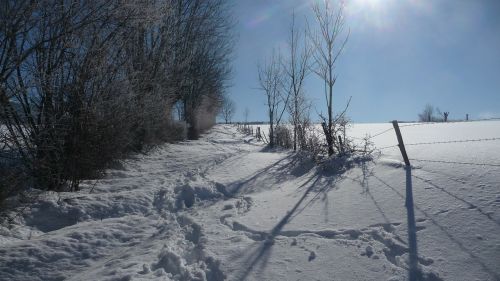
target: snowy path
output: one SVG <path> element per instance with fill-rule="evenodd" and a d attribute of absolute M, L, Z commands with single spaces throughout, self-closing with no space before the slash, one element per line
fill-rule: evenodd
<path fill-rule="evenodd" d="M 408 280 L 409 251 L 418 250 L 418 265 L 425 280 L 500 280 L 500 212 L 499 171 L 494 169 L 448 169 L 440 165 L 414 166 L 411 175 L 416 225 L 417 249 L 412 249 L 408 244 L 407 210 L 405 204 L 407 177 L 395 154 L 388 153 L 374 162 L 352 164 L 350 169 L 324 171 L 291 152 L 271 152 L 264 150 L 262 145 L 237 133 L 233 127 L 218 126 L 200 140 L 167 146 L 130 162 L 122 169 L 110 171 L 109 176 L 98 182 L 90 194 L 91 182 L 82 192 L 60 195 L 48 195 L 16 222 L 12 229 L 0 228 L 0 280 L 325 280 Z M 487 159 L 495 159 L 498 155 L 489 152 Z M 182 207 L 191 204 L 195 196 L 197 200 L 191 208 Z"/>
<path fill-rule="evenodd" d="M 189 184 L 193 184 L 206 170 L 227 158 L 250 149 L 252 145 L 246 145 L 243 136 L 240 141 L 235 133 L 221 128 L 215 130 L 203 140 L 166 146 L 150 154 L 130 161 L 123 169 L 110 171 L 107 178 L 99 181 L 95 186 L 90 182 L 80 193 L 48 194 L 44 197 L 9 229 L 2 227 L 0 231 L 0 280 L 131 280 L 146 280 L 171 278 L 177 280 L 223 280 L 223 275 L 215 259 L 205 253 L 200 240 L 201 230 L 197 224 L 177 210 L 175 193 Z M 204 185 L 199 196 L 208 198 L 221 196 L 209 182 L 199 182 Z M 236 141 L 238 145 L 230 145 Z"/>

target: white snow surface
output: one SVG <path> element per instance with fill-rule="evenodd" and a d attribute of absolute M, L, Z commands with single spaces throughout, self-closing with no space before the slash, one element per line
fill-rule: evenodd
<path fill-rule="evenodd" d="M 109 170 L 105 179 L 85 182 L 81 191 L 74 193 L 43 193 L 33 206 L 16 216 L 22 205 L 9 214 L 15 222 L 0 227 L 0 280 L 336 280 L 409 280 L 410 252 L 418 252 L 417 271 L 421 280 L 500 280 L 500 167 L 412 161 L 412 171 L 405 170 L 398 147 L 385 149 L 371 161 L 348 159 L 315 165 L 305 155 L 283 150 L 267 150 L 263 143 L 237 132 L 235 126 L 218 125 L 199 140 L 165 145 L 146 155 L 138 155 L 118 169 Z M 407 146 L 409 157 L 415 159 L 500 164 L 500 141 L 472 142 Z M 406 144 L 413 143 L 500 137 L 500 122 L 468 122 L 401 127 Z M 391 128 L 392 124 L 357 124 L 351 130 L 352 136 L 361 137 Z M 378 148 L 397 144 L 393 130 L 372 139 Z M 414 210 L 417 242 L 416 248 L 409 243 L 408 212 Z M 413 189 L 413 205 L 405 206 L 408 185 Z"/>

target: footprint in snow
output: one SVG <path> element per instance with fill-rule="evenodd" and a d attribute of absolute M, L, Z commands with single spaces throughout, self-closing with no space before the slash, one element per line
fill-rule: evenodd
<path fill-rule="evenodd" d="M 308 261 L 310 262 L 316 258 L 316 255 L 314 251 L 310 251 L 310 256 L 309 254 Z"/>

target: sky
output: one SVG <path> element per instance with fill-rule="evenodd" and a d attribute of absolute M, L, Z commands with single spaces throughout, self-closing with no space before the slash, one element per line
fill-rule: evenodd
<path fill-rule="evenodd" d="M 353 97 L 347 115 L 355 122 L 384 122 L 395 119 L 408 121 L 415 120 L 426 104 L 431 104 L 451 113 L 449 119 L 462 119 L 468 113 L 472 119 L 500 117 L 500 0 L 345 0 L 346 27 L 350 30 L 348 42 L 335 70 L 339 76 L 334 88 L 334 111 L 338 112 L 344 108 L 348 99 Z M 267 120 L 265 95 L 258 87 L 257 64 L 263 62 L 276 48 L 287 54 L 287 39 L 293 11 L 295 11 L 298 27 L 305 27 L 306 19 L 314 28 L 314 20 L 310 6 L 315 0 L 232 0 L 237 34 L 234 57 L 232 86 L 227 91 L 236 104 L 235 121 L 244 121 L 245 107 L 249 110 L 248 121 L 263 121 Z M 312 103 L 311 118 L 317 121 L 319 113 L 326 112 L 323 83 L 311 73 L 306 80 L 305 94 Z"/>

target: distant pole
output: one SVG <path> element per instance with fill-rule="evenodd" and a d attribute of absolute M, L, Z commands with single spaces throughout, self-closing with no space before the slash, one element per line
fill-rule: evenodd
<path fill-rule="evenodd" d="M 392 122 L 393 126 L 396 133 L 397 138 L 399 147 L 403 158 L 406 166 L 410 166 L 410 164 L 405 148 L 402 136 L 399 127 L 398 122 L 399 121 L 395 120 L 393 121 Z"/>

